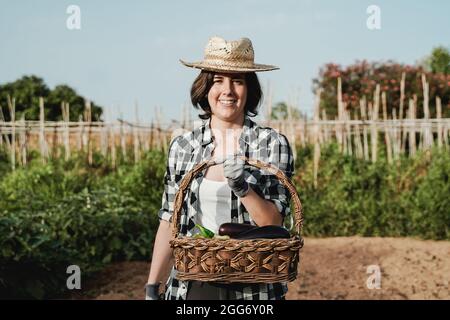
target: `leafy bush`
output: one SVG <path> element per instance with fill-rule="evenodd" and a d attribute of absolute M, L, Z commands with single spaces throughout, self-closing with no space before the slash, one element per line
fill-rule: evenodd
<path fill-rule="evenodd" d="M 317 189 L 313 186 L 313 157 L 312 146 L 299 151 L 296 163 L 296 174 L 294 181 L 304 208 L 305 222 L 304 234 L 312 236 L 348 236 L 352 235 L 373 236 L 413 236 L 429 239 L 450 239 L 449 227 L 450 223 L 450 185 L 449 181 L 450 171 L 450 153 L 444 149 L 433 149 L 430 156 L 425 153 L 418 154 L 414 159 L 403 158 L 394 165 L 388 165 L 383 156 L 375 163 L 368 162 L 340 154 L 336 145 L 332 144 L 322 150 Z"/>
<path fill-rule="evenodd" d="M 103 176 L 103 169 L 82 168 L 76 161 L 63 164 L 57 161 L 44 165 L 33 161 L 29 167 L 6 174 L 0 183 L 0 295 L 9 298 L 21 298 L 25 297 L 46 298 L 63 293 L 66 289 L 66 268 L 73 264 L 78 265 L 85 276 L 112 261 L 139 259 L 147 259 L 150 254 L 158 219 L 156 213 L 160 206 L 164 168 L 164 155 L 157 152 L 151 152 L 137 165 L 124 165 L 116 172 Z"/>

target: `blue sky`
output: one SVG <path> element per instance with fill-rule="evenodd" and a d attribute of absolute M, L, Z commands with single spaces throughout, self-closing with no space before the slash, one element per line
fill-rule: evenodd
<path fill-rule="evenodd" d="M 134 103 L 139 103 L 140 122 L 149 122 L 154 115 L 154 106 L 160 106 L 165 120 L 180 119 L 182 105 L 189 102 L 189 88 L 199 71 L 182 66 L 178 60 L 196 61 L 202 58 L 204 46 L 210 36 L 217 35 L 229 40 L 247 36 L 253 41 L 256 63 L 277 65 L 281 70 L 258 74 L 263 87 L 270 81 L 274 92 L 274 102 L 286 100 L 299 90 L 299 105 L 302 111 L 310 112 L 313 102 L 312 79 L 317 76 L 320 67 L 329 61 L 345 65 L 361 59 L 376 61 L 392 59 L 404 63 L 414 63 L 427 54 L 437 45 L 449 46 L 450 2 L 445 0 L 425 1 L 367 1 L 363 0 L 329 1 L 271 1 L 257 0 L 223 1 L 173 1 L 39 0 L 23 0 L 11 1 L 0 0 L 0 83 L 12 81 L 26 74 L 34 74 L 44 78 L 49 87 L 62 83 L 72 86 L 82 95 L 107 108 L 105 119 L 117 118 L 120 110 L 126 120 L 134 121 Z M 366 27 L 367 7 L 374 4 L 381 8 L 381 30 L 370 30 Z M 66 26 L 67 15 L 66 10 L 69 5 L 78 5 L 81 10 L 81 30 L 69 30 Z M 192 107 L 192 114 L 195 118 L 198 111 Z"/>

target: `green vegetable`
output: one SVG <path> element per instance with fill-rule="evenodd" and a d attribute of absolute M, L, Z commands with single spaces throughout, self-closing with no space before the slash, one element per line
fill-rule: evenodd
<path fill-rule="evenodd" d="M 200 230 L 201 235 L 207 238 L 213 238 L 215 233 L 210 230 L 198 224 L 194 225 Z"/>

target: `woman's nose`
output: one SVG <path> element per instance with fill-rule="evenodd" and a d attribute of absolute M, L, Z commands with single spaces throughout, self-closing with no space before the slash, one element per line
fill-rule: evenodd
<path fill-rule="evenodd" d="M 231 80 L 226 80 L 222 83 L 224 84 L 223 87 L 223 93 L 224 93 L 228 95 L 230 94 L 234 94 L 234 92 L 232 82 Z"/>

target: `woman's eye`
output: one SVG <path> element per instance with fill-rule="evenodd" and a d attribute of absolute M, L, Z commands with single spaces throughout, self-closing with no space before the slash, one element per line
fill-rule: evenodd
<path fill-rule="evenodd" d="M 234 82 L 241 85 L 242 83 L 243 85 L 243 80 L 233 80 Z"/>

